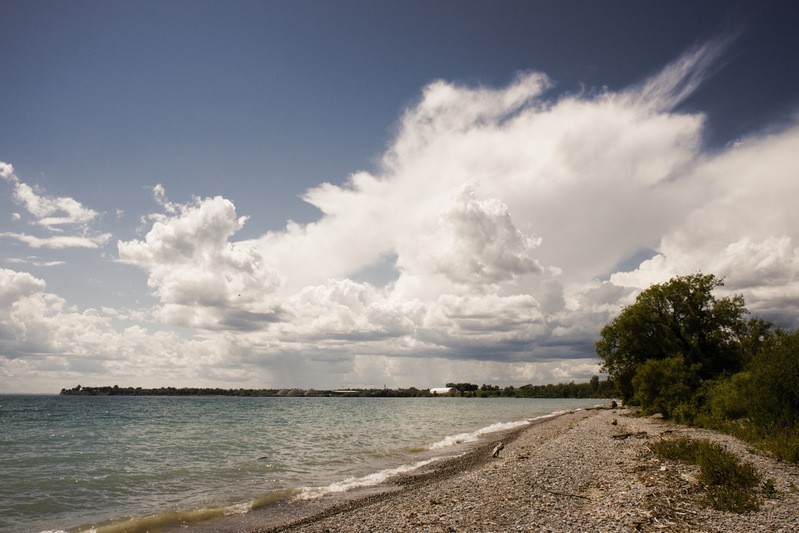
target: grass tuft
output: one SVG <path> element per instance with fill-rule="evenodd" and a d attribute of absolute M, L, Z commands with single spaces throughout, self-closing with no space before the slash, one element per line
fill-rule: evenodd
<path fill-rule="evenodd" d="M 772 477 L 762 483 L 763 492 L 766 498 L 777 498 L 777 493 L 776 482 Z"/>

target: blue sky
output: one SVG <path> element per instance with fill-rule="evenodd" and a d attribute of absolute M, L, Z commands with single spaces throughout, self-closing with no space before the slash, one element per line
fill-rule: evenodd
<path fill-rule="evenodd" d="M 799 306 L 799 238 L 793 206 L 799 55 L 795 31 L 799 10 L 792 2 L 275 2 L 41 2 L 0 0 L 0 73 L 0 188 L 0 301 L 0 391 L 49 391 L 80 384 L 259 386 L 435 386 L 450 380 L 514 384 L 586 379 L 597 370 L 591 346 L 601 326 L 643 287 L 674 275 L 703 270 L 726 276 L 728 290 L 743 293 L 752 311 L 795 328 Z"/>

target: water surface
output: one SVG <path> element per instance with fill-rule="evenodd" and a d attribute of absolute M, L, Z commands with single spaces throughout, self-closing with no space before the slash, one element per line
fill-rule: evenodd
<path fill-rule="evenodd" d="M 77 528 L 149 515 L 206 518 L 222 513 L 245 512 L 252 507 L 291 497 L 311 497 L 326 492 L 376 482 L 436 456 L 457 454 L 465 442 L 480 438 L 481 433 L 509 427 L 548 413 L 594 405 L 598 400 L 551 400 L 503 398 L 309 398 L 0 396 L 0 531 L 38 531 Z"/>

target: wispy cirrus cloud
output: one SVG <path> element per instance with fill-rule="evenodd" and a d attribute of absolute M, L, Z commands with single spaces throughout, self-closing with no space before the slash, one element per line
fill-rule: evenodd
<path fill-rule="evenodd" d="M 12 187 L 12 198 L 17 205 L 25 209 L 32 219 L 29 223 L 46 231 L 46 236 L 39 236 L 18 232 L 2 232 L 0 236 L 16 240 L 34 248 L 62 249 L 67 248 L 99 248 L 111 238 L 110 234 L 93 231 L 89 225 L 99 217 L 99 213 L 84 206 L 73 198 L 50 196 L 43 191 L 20 180 L 16 174 L 12 165 L 0 161 L 0 177 Z M 23 216 L 19 213 L 12 213 L 12 222 L 23 222 Z"/>
<path fill-rule="evenodd" d="M 13 239 L 28 245 L 32 248 L 45 248 L 54 249 L 77 248 L 95 249 L 100 247 L 104 244 L 111 238 L 111 234 L 103 234 L 89 237 L 85 236 L 69 235 L 60 235 L 41 237 L 34 236 L 29 234 L 10 232 L 0 233 L 1 237 Z"/>
<path fill-rule="evenodd" d="M 735 39 L 736 33 L 727 34 L 694 47 L 684 53 L 680 58 L 668 65 L 656 75 L 622 93 L 622 97 L 626 97 L 638 104 L 646 105 L 657 111 L 668 111 L 673 109 L 689 97 L 711 76 L 721 67 L 724 53 Z"/>
<path fill-rule="evenodd" d="M 35 256 L 31 256 L 23 258 L 10 258 L 6 260 L 7 263 L 12 264 L 26 265 L 29 264 L 38 267 L 47 267 L 60 266 L 66 264 L 66 262 L 58 260 L 54 261 L 47 261 Z"/>

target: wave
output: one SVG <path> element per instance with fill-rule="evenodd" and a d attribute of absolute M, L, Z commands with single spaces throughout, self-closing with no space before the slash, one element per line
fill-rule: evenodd
<path fill-rule="evenodd" d="M 438 461 L 460 456 L 464 454 L 454 454 L 434 457 L 408 465 L 403 465 L 393 468 L 386 469 L 360 477 L 350 477 L 323 487 L 304 487 L 296 498 L 304 500 L 313 499 L 329 494 L 344 492 L 355 489 L 377 486 L 393 477 L 413 471 Z M 564 410 L 554 412 L 529 419 L 511 422 L 498 422 L 467 433 L 461 433 L 449 436 L 424 448 L 416 448 L 415 451 L 431 451 L 442 450 L 460 444 L 475 442 L 485 435 L 512 429 L 531 424 L 533 421 L 556 417 L 571 411 Z"/>
<path fill-rule="evenodd" d="M 391 478 L 409 472 L 416 470 L 433 463 L 442 460 L 459 456 L 457 455 L 451 455 L 436 457 L 421 461 L 408 465 L 403 465 L 393 468 L 386 469 L 360 477 L 350 477 L 338 482 L 334 482 L 324 487 L 305 487 L 296 498 L 305 500 L 318 498 L 327 494 L 345 492 L 353 489 L 371 487 L 379 485 Z"/>
<path fill-rule="evenodd" d="M 542 420 L 546 419 L 553 418 L 566 414 L 574 413 L 584 410 L 581 408 L 575 408 L 575 409 L 555 411 L 554 412 L 528 419 L 528 422 L 533 422 L 538 420 Z"/>
<path fill-rule="evenodd" d="M 438 450 L 465 443 L 477 442 L 483 435 L 511 429 L 527 425 L 531 422 L 527 420 L 513 422 L 501 422 L 495 423 L 472 432 L 464 433 L 448 436 L 437 442 L 430 445 L 428 450 Z"/>

